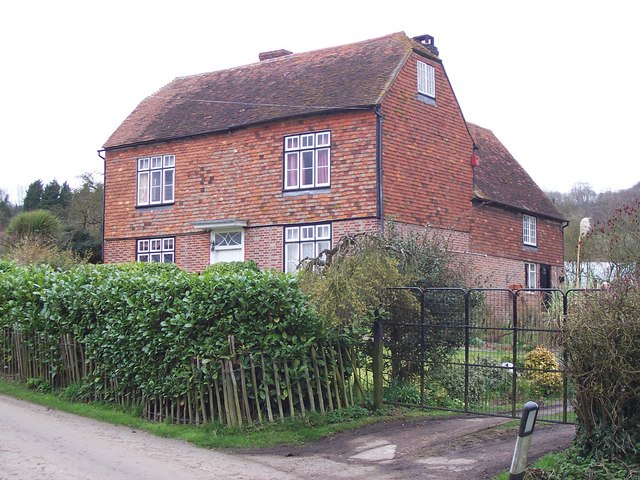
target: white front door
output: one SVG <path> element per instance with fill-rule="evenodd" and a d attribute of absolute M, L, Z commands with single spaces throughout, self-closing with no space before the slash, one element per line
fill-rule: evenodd
<path fill-rule="evenodd" d="M 211 231 L 211 246 L 210 264 L 221 262 L 244 261 L 244 234 L 243 230 L 233 230 L 229 231 Z"/>

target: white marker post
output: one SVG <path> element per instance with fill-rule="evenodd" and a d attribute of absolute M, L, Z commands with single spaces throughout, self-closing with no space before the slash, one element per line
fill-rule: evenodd
<path fill-rule="evenodd" d="M 528 453 L 537 416 L 538 410 L 538 405 L 534 402 L 529 401 L 524 405 L 523 414 L 521 421 L 517 440 L 510 470 L 509 480 L 523 480 L 527 464 Z"/>

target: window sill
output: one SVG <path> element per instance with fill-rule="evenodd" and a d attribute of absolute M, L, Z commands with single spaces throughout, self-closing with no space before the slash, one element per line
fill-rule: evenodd
<path fill-rule="evenodd" d="M 324 194 L 332 192 L 330 187 L 324 187 L 322 188 L 309 189 L 293 190 L 284 190 L 282 193 L 283 196 L 296 196 L 312 194 Z"/>
<path fill-rule="evenodd" d="M 437 106 L 435 98 L 427 96 L 427 95 L 421 93 L 417 93 L 419 94 L 416 94 L 416 100 L 431 106 Z"/>
<path fill-rule="evenodd" d="M 171 203 L 156 204 L 150 205 L 136 205 L 136 209 L 144 210 L 157 208 L 166 209 L 175 205 L 175 201 Z"/>

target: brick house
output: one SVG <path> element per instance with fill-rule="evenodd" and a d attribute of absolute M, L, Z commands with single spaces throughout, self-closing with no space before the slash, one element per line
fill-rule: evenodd
<path fill-rule="evenodd" d="M 562 274 L 562 216 L 490 131 L 466 123 L 431 36 L 408 38 L 403 32 L 379 38 L 300 54 L 284 50 L 262 53 L 258 63 L 216 72 L 178 78 L 141 102 L 104 144 L 105 170 L 104 262 L 147 261 L 173 261 L 186 270 L 200 271 L 214 261 L 253 260 L 261 267 L 293 271 L 301 259 L 315 255 L 348 233 L 380 231 L 388 218 L 405 228 L 430 228 L 446 232 L 452 248 L 493 286 L 541 284 Z"/>

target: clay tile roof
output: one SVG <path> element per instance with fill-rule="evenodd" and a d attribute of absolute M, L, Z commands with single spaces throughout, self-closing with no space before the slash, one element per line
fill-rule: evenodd
<path fill-rule="evenodd" d="M 377 105 L 412 49 L 430 53 L 420 45 L 400 32 L 371 40 L 298 54 L 285 55 L 248 65 L 210 73 L 178 78 L 141 102 L 138 106 L 103 145 L 105 149 L 221 131 L 231 128 L 317 112 Z"/>
<path fill-rule="evenodd" d="M 475 167 L 474 184 L 474 197 L 479 200 L 490 201 L 505 206 L 558 220 L 564 220 L 563 216 L 552 202 L 531 178 L 504 146 L 490 130 L 468 123 L 468 128 L 475 143 L 478 147 L 479 165 Z"/>

